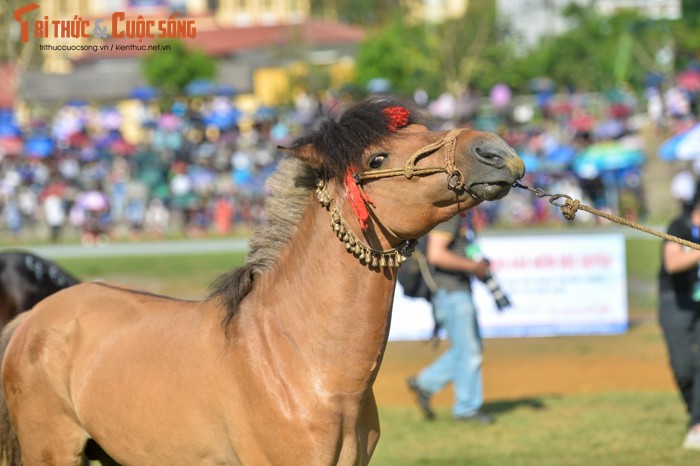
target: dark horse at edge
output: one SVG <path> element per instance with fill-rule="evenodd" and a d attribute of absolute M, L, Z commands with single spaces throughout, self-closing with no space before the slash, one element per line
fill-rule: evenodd
<path fill-rule="evenodd" d="M 40 301 L 50 295 L 60 290 L 79 283 L 78 279 L 52 261 L 29 252 L 19 251 L 0 252 L 0 329 L 21 312 L 29 310 Z"/>

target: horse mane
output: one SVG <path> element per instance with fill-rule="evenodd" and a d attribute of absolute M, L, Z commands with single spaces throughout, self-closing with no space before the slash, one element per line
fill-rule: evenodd
<path fill-rule="evenodd" d="M 265 201 L 266 220 L 251 236 L 247 258 L 245 265 L 221 275 L 212 285 L 209 297 L 217 299 L 226 307 L 226 315 L 223 321 L 224 329 L 231 322 L 244 298 L 253 288 L 255 277 L 272 268 L 278 259 L 280 252 L 297 230 L 300 218 L 306 209 L 309 199 L 316 199 L 309 193 L 315 189 L 317 178 L 342 180 L 349 167 L 361 167 L 362 156 L 369 146 L 380 144 L 396 132 L 390 128 L 391 121 L 383 111 L 387 107 L 399 106 L 411 109 L 410 104 L 393 97 L 375 97 L 363 101 L 347 110 L 337 121 L 329 119 L 321 123 L 318 130 L 295 141 L 289 149 L 291 153 L 309 144 L 323 158 L 323 168 L 319 171 L 300 159 L 288 156 L 281 161 L 276 171 L 267 181 L 268 195 Z M 412 110 L 407 124 L 419 123 L 419 113 Z"/>
<path fill-rule="evenodd" d="M 307 205 L 310 191 L 314 188 L 318 174 L 310 165 L 293 157 L 287 157 L 280 162 L 276 172 L 265 182 L 269 193 L 265 201 L 266 218 L 262 225 L 256 229 L 249 241 L 249 248 L 245 265 L 221 275 L 212 285 L 210 297 L 219 299 L 225 304 L 227 311 L 223 326 L 228 326 L 243 299 L 252 289 L 255 277 L 272 268 L 280 252 L 297 229 L 298 221 Z"/>
<path fill-rule="evenodd" d="M 49 281 L 59 289 L 79 284 L 80 280 L 54 262 L 44 257 L 28 252 L 23 252 L 24 258 L 24 264 L 25 268 L 35 274 L 38 280 L 45 273 Z"/>
<path fill-rule="evenodd" d="M 6 267 L 13 267 L 17 270 L 21 270 L 31 274 L 34 278 L 36 283 L 44 286 L 53 285 L 57 290 L 80 283 L 80 280 L 51 260 L 28 251 L 20 250 L 0 251 L 0 265 Z"/>

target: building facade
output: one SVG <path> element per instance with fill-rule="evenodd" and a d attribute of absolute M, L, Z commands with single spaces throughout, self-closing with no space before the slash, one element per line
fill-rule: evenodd
<path fill-rule="evenodd" d="M 253 94 L 266 103 L 273 103 L 286 68 L 298 61 L 345 69 L 364 33 L 359 27 L 311 18 L 309 0 L 106 0 L 102 1 L 80 0 L 39 0 L 39 18 L 70 19 L 76 16 L 91 20 L 90 28 L 98 18 L 109 24 L 113 12 L 124 12 L 127 19 L 139 18 L 161 20 L 169 18 L 191 19 L 196 27 L 196 36 L 183 39 L 187 46 L 200 49 L 219 60 L 217 83 L 236 89 L 240 94 Z M 151 45 L 155 39 L 117 39 L 109 35 L 101 40 L 92 36 L 85 38 L 49 38 L 33 39 L 33 45 L 95 44 L 108 50 L 82 51 L 63 51 L 56 48 L 43 51 L 42 70 L 22 70 L 17 92 L 24 101 L 48 102 L 75 99 L 111 101 L 127 98 L 131 90 L 146 84 L 140 69 L 140 61 L 146 51 L 117 49 L 121 45 Z"/>
<path fill-rule="evenodd" d="M 522 38 L 522 42 L 525 48 L 536 46 L 541 38 L 547 36 L 554 36 L 564 33 L 570 26 L 561 13 L 564 8 L 573 2 L 582 6 L 594 6 L 599 13 L 606 15 L 611 15 L 623 10 L 634 10 L 653 19 L 679 19 L 681 15 L 681 0 L 496 0 L 496 7 L 498 16 L 509 23 L 511 27 L 518 36 Z"/>

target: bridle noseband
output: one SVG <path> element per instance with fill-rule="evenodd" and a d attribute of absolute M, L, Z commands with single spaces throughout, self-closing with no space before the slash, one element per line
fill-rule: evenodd
<path fill-rule="evenodd" d="M 413 176 L 428 175 L 445 172 L 448 176 L 447 188 L 454 191 L 461 191 L 465 189 L 465 178 L 462 172 L 455 165 L 456 140 L 466 129 L 460 128 L 451 130 L 442 138 L 416 151 L 406 162 L 403 168 L 369 170 L 362 173 L 353 173 L 352 177 L 360 190 L 363 181 L 375 180 L 389 177 L 402 176 L 410 180 Z M 346 246 L 347 251 L 355 255 L 362 264 L 375 268 L 382 267 L 398 268 L 414 251 L 417 240 L 407 240 L 398 247 L 387 250 L 376 250 L 369 246 L 353 233 L 343 219 L 332 195 L 328 189 L 328 182 L 319 178 L 316 188 L 317 197 L 322 206 L 331 212 L 331 224 L 335 233 Z M 418 159 L 425 155 L 430 154 L 445 146 L 445 161 L 442 167 L 437 166 L 422 168 L 416 166 Z"/>
<path fill-rule="evenodd" d="M 465 188 L 464 184 L 465 178 L 461 170 L 457 169 L 455 160 L 456 144 L 456 140 L 461 134 L 468 130 L 463 128 L 451 129 L 442 139 L 423 147 L 414 153 L 406 162 L 404 168 L 371 170 L 356 174 L 359 182 L 403 175 L 405 178 L 410 179 L 415 175 L 427 175 L 444 172 L 448 174 L 448 188 L 452 190 L 461 190 Z M 420 168 L 416 166 L 418 159 L 423 156 L 434 152 L 445 146 L 445 157 L 444 166 L 440 167 L 439 166 Z"/>

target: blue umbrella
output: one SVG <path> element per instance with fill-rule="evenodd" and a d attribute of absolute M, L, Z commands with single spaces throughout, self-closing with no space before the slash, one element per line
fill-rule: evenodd
<path fill-rule="evenodd" d="M 0 123 L 0 137 L 15 137 L 21 135 L 21 130 L 16 125 L 8 124 L 7 125 Z"/>
<path fill-rule="evenodd" d="M 620 120 L 616 119 L 612 119 L 601 122 L 594 129 L 594 134 L 596 138 L 601 140 L 608 139 L 614 139 L 619 137 L 623 135 L 626 130 L 626 126 L 624 122 Z"/>
<path fill-rule="evenodd" d="M 237 108 L 233 107 L 230 110 L 214 112 L 205 116 L 204 121 L 206 125 L 212 125 L 222 129 L 228 129 L 232 127 L 240 120 L 242 113 Z"/>
<path fill-rule="evenodd" d="M 21 135 L 21 131 L 16 121 L 14 113 L 12 110 L 0 110 L 0 137 L 6 137 L 17 136 Z"/>
<path fill-rule="evenodd" d="M 238 93 L 235 87 L 227 85 L 220 85 L 216 87 L 215 94 L 219 96 L 227 97 L 231 97 L 236 95 Z"/>
<path fill-rule="evenodd" d="M 657 154 L 660 159 L 667 161 L 673 161 L 677 160 L 676 155 L 676 149 L 681 140 L 683 139 L 684 133 L 679 133 L 670 138 L 662 143 L 657 150 Z"/>
<path fill-rule="evenodd" d="M 631 168 L 641 165 L 645 160 L 645 155 L 643 151 L 639 149 L 627 147 L 617 142 L 603 142 L 590 146 L 579 153 L 574 160 L 572 166 L 573 170 L 580 176 L 584 178 L 593 178 L 602 172 L 606 172 Z"/>
<path fill-rule="evenodd" d="M 253 118 L 257 121 L 266 121 L 275 120 L 277 113 L 274 108 L 265 106 L 260 106 L 256 111 Z"/>
<path fill-rule="evenodd" d="M 25 142 L 25 152 L 29 157 L 44 158 L 49 156 L 53 151 L 53 142 L 51 138 L 47 137 L 42 137 L 40 136 L 31 138 Z"/>
<path fill-rule="evenodd" d="M 521 159 L 525 165 L 526 172 L 531 173 L 540 171 L 542 166 L 541 160 L 534 154 L 529 152 L 526 152 L 518 154 Z"/>
<path fill-rule="evenodd" d="M 644 80 L 645 87 L 659 87 L 663 84 L 664 80 L 663 74 L 657 73 L 648 73 Z"/>
<path fill-rule="evenodd" d="M 660 159 L 668 161 L 681 160 L 695 160 L 700 158 L 700 123 L 676 135 L 675 135 L 662 143 L 659 147 L 657 153 Z"/>
<path fill-rule="evenodd" d="M 367 91 L 371 93 L 383 93 L 390 92 L 392 88 L 392 85 L 390 80 L 383 78 L 374 78 L 369 81 L 366 86 Z"/>
<path fill-rule="evenodd" d="M 186 115 L 187 111 L 187 106 L 185 102 L 179 101 L 177 101 L 172 104 L 171 109 L 172 114 L 176 115 L 177 116 L 182 116 Z"/>
<path fill-rule="evenodd" d="M 545 162 L 549 164 L 560 165 L 568 165 L 572 163 L 575 157 L 578 152 L 577 149 L 569 145 L 560 145 L 545 154 Z"/>
<path fill-rule="evenodd" d="M 185 88 L 185 93 L 189 96 L 201 96 L 214 94 L 216 91 L 216 85 L 213 81 L 202 79 L 196 79 L 187 84 Z"/>
<path fill-rule="evenodd" d="M 155 88 L 148 86 L 139 86 L 134 88 L 130 91 L 129 96 L 131 99 L 135 99 L 145 101 L 152 100 L 158 96 L 158 92 Z"/>

